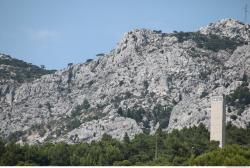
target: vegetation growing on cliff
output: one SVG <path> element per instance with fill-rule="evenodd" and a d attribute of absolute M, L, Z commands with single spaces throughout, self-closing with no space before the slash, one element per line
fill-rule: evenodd
<path fill-rule="evenodd" d="M 220 50 L 229 50 L 234 51 L 237 47 L 238 46 L 243 45 L 243 42 L 242 42 L 225 37 L 218 36 L 213 34 L 207 35 L 202 34 L 198 32 L 178 32 L 176 31 L 172 34 L 170 35 L 177 37 L 179 43 L 180 41 L 181 43 L 188 40 L 192 40 L 197 43 L 197 47 L 200 48 L 202 48 L 214 51 L 214 52 L 218 52 Z"/>
<path fill-rule="evenodd" d="M 0 59 L 0 66 L 2 67 L 0 70 L 0 79 L 12 79 L 22 83 L 22 82 L 31 81 L 35 79 L 39 78 L 43 75 L 50 74 L 55 72 L 55 70 L 46 70 L 44 65 L 41 65 L 41 67 L 28 63 L 24 62 L 24 61 L 12 58 L 8 56 L 5 56 L 9 58 L 7 59 Z"/>
<path fill-rule="evenodd" d="M 246 106 L 250 104 L 250 91 L 248 87 L 247 88 L 248 83 L 247 82 L 243 82 L 243 84 L 237 88 L 234 92 L 226 96 L 226 101 L 229 106 L 232 106 L 236 108 L 237 110 L 238 108 L 238 113 L 236 114 L 240 115 L 244 111 Z"/>

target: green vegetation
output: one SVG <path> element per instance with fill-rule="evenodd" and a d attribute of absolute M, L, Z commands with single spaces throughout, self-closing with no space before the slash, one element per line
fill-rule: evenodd
<path fill-rule="evenodd" d="M 237 119 L 237 115 L 232 115 L 229 117 L 233 120 L 236 120 Z"/>
<path fill-rule="evenodd" d="M 226 99 L 227 105 L 236 107 L 238 109 L 238 113 L 236 114 L 241 115 L 245 108 L 245 106 L 250 104 L 250 91 L 248 87 L 246 86 L 246 82 L 243 82 L 243 84 L 237 88 L 234 92 L 226 96 Z"/>
<path fill-rule="evenodd" d="M 201 99 L 207 96 L 208 94 L 209 96 L 209 93 L 205 91 L 204 90 L 200 96 Z"/>
<path fill-rule="evenodd" d="M 74 109 L 73 111 L 72 109 L 71 116 L 72 118 L 73 116 L 73 118 L 82 114 L 82 109 L 83 111 L 82 105 L 77 105 Z"/>
<path fill-rule="evenodd" d="M 97 165 L 114 165 L 118 166 L 141 165 L 250 165 L 250 129 L 241 129 L 233 126 L 229 123 L 227 127 L 227 146 L 222 149 L 218 149 L 218 142 L 209 142 L 209 131 L 202 125 L 197 127 L 185 128 L 182 130 L 173 130 L 173 132 L 168 134 L 158 129 L 155 135 L 140 134 L 135 136 L 131 141 L 127 134 L 124 135 L 124 140 L 120 142 L 112 138 L 108 135 L 104 133 L 102 140 L 98 142 L 93 141 L 89 144 L 84 142 L 77 144 L 73 144 L 69 145 L 64 143 L 58 143 L 56 144 L 48 143 L 37 145 L 27 145 L 21 146 L 12 142 L 8 143 L 0 139 L 0 165 L 59 165 L 75 165 L 73 166 L 84 165 L 88 166 Z M 157 144 L 157 154 L 155 153 Z"/>
<path fill-rule="evenodd" d="M 148 117 L 147 118 L 145 121 L 143 118 L 144 116 L 148 116 L 149 115 L 149 113 L 147 111 L 140 107 L 141 108 L 135 108 L 137 107 L 126 109 L 128 110 L 122 110 L 121 106 L 120 108 L 119 106 L 117 113 L 122 116 L 125 117 L 126 117 L 134 119 L 139 125 L 139 123 L 143 123 L 144 128 L 145 126 L 144 133 L 148 133 L 149 131 L 150 126 L 149 125 Z"/>
<path fill-rule="evenodd" d="M 24 135 L 24 132 L 22 131 L 18 131 L 11 133 L 7 138 L 7 140 L 16 142 L 18 140 Z"/>
<path fill-rule="evenodd" d="M 226 133 L 226 144 L 237 144 L 250 147 L 250 127 L 249 127 L 246 129 L 241 128 L 237 128 L 237 127 L 232 125 L 231 122 L 229 122 L 226 129 L 227 130 Z"/>
<path fill-rule="evenodd" d="M 143 84 L 146 91 L 148 89 L 149 85 L 148 81 L 144 80 Z"/>
<path fill-rule="evenodd" d="M 217 149 L 213 151 L 203 154 L 200 156 L 191 161 L 190 162 L 191 165 L 208 166 L 218 166 L 222 165 L 227 166 L 249 166 L 250 164 L 250 148 L 244 147 L 237 145 L 229 145 L 222 149 Z"/>
<path fill-rule="evenodd" d="M 92 59 L 88 59 L 87 58 L 86 63 L 92 62 L 94 60 Z"/>
<path fill-rule="evenodd" d="M 89 109 L 91 105 L 90 104 L 86 98 L 83 102 L 82 107 L 87 110 L 88 109 Z"/>
<path fill-rule="evenodd" d="M 81 125 L 81 121 L 78 119 L 73 118 L 75 119 L 71 120 L 70 120 L 69 124 L 68 122 L 66 126 L 67 130 L 72 130 L 79 127 Z"/>
<path fill-rule="evenodd" d="M 153 120 L 155 125 L 158 121 L 159 123 L 161 128 L 166 128 L 168 125 L 170 116 L 172 109 L 172 107 L 164 107 L 160 104 L 158 104 L 154 106 L 153 110 L 146 110 L 141 107 L 135 107 L 124 110 L 120 107 L 118 108 L 117 113 L 122 116 L 134 119 L 137 123 L 141 123 L 141 121 L 146 129 L 145 131 L 146 133 L 148 128 L 149 130 L 149 121 Z M 143 118 L 145 117 L 146 119 Z"/>
<path fill-rule="evenodd" d="M 142 92 L 142 96 L 145 97 L 148 93 L 148 88 L 150 84 L 148 84 L 150 83 L 146 80 L 143 81 L 144 90 Z"/>
<path fill-rule="evenodd" d="M 170 35 L 177 37 L 178 41 L 179 42 L 181 43 L 188 40 L 192 40 L 196 42 L 197 43 L 197 47 L 206 49 L 211 50 L 217 52 L 220 50 L 229 50 L 234 51 L 238 45 L 243 45 L 243 42 L 235 41 L 237 40 L 230 39 L 226 37 L 222 37 L 215 35 L 205 35 L 201 34 L 198 32 L 174 32 L 174 33 Z"/>
<path fill-rule="evenodd" d="M 153 111 L 153 116 L 155 123 L 158 122 L 159 122 L 160 126 L 160 128 L 166 128 L 168 126 L 169 122 L 170 114 L 171 116 L 172 107 L 164 107 L 160 104 L 156 104 L 158 105 L 154 106 Z"/>
<path fill-rule="evenodd" d="M 88 100 L 86 99 L 84 99 L 83 103 L 79 105 L 77 105 L 74 109 L 73 111 L 72 109 L 71 116 L 71 117 L 75 117 L 80 115 L 84 112 L 88 112 L 87 111 L 91 106 Z"/>
<path fill-rule="evenodd" d="M 102 57 L 106 55 L 104 53 L 100 53 L 95 55 L 98 57 Z"/>
<path fill-rule="evenodd" d="M 12 58 L 10 59 L 0 59 L 0 65 L 6 65 L 6 68 L 0 70 L 0 78 L 7 79 L 12 79 L 17 81 L 21 83 L 27 81 L 31 81 L 35 79 L 39 78 L 43 75 L 50 74 L 55 72 L 55 70 L 46 70 L 44 66 L 39 67 L 35 65 L 33 65 L 29 63 L 24 62 L 24 61 Z"/>

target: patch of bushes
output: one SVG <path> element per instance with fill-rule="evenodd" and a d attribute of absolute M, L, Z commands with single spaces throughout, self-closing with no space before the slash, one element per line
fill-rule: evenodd
<path fill-rule="evenodd" d="M 100 104 L 102 103 L 97 103 L 96 107 L 99 109 L 103 109 L 104 107 L 108 106 L 108 103 Z"/>
<path fill-rule="evenodd" d="M 144 128 L 144 132 L 148 132 L 149 127 L 149 123 L 148 119 L 149 117 L 149 113 L 144 110 L 144 109 L 140 107 L 140 108 L 135 107 L 131 108 L 129 108 L 126 110 L 122 110 L 122 109 L 120 106 L 117 111 L 118 114 L 124 117 L 127 117 L 135 120 L 138 124 L 141 123 L 142 123 L 145 129 Z M 144 115 L 146 118 L 146 120 L 143 120 Z"/>
<path fill-rule="evenodd" d="M 243 45 L 243 42 L 242 42 L 225 37 L 221 37 L 216 35 L 211 34 L 209 35 L 204 35 L 198 32 L 174 32 L 174 33 L 170 35 L 177 37 L 178 41 L 179 42 L 181 43 L 188 40 L 192 40 L 197 43 L 197 47 L 206 49 L 211 50 L 215 52 L 217 52 L 220 50 L 229 50 L 234 51 L 238 46 Z"/>
<path fill-rule="evenodd" d="M 164 107 L 160 104 L 158 104 L 153 108 L 152 112 L 154 120 L 157 124 L 158 121 L 160 125 L 160 128 L 167 128 L 169 123 L 170 116 L 172 111 L 172 107 Z"/>
<path fill-rule="evenodd" d="M 249 155 L 250 149 L 248 148 L 237 145 L 229 145 L 224 148 L 220 149 L 217 149 L 210 152 L 205 153 L 190 161 L 190 165 L 203 166 L 217 166 L 221 165 L 226 166 L 249 166 L 250 164 Z"/>
<path fill-rule="evenodd" d="M 119 81 L 119 86 L 122 86 L 124 83 L 124 81 Z"/>
<path fill-rule="evenodd" d="M 50 112 L 52 112 L 51 108 L 53 108 L 53 106 L 48 102 L 46 102 L 45 105 L 49 111 Z"/>
<path fill-rule="evenodd" d="M 231 124 L 233 123 L 229 122 L 226 127 L 226 144 L 237 144 L 245 146 L 250 146 L 250 130 L 249 128 L 245 129 L 241 128 L 238 128 L 235 126 Z"/>
<path fill-rule="evenodd" d="M 90 108 L 91 106 L 87 99 L 86 99 L 83 101 L 82 108 L 86 109 L 86 110 Z"/>
<path fill-rule="evenodd" d="M 77 105 L 74 109 L 73 111 L 72 109 L 71 116 L 71 117 L 75 117 L 81 115 L 84 109 L 85 111 L 88 110 L 91 106 L 87 99 L 84 99 L 83 103 L 81 105 Z"/>
<path fill-rule="evenodd" d="M 82 118 L 82 122 L 87 122 L 100 119 L 106 116 L 106 114 L 101 112 L 98 112 L 93 115 L 89 115 L 91 116 L 85 117 L 83 120 Z"/>
<path fill-rule="evenodd" d="M 94 60 L 92 59 L 88 59 L 87 58 L 86 63 L 92 62 Z"/>
<path fill-rule="evenodd" d="M 135 108 L 131 108 L 124 110 L 120 107 L 118 108 L 117 113 L 122 116 L 134 119 L 137 123 L 143 123 L 144 127 L 146 128 L 150 128 L 149 123 L 150 120 L 153 120 L 155 125 L 158 121 L 159 123 L 161 128 L 166 128 L 168 125 L 170 116 L 172 109 L 172 107 L 163 107 L 162 105 L 158 104 L 153 108 L 153 110 L 152 111 L 148 110 L 147 111 L 141 107 L 139 108 L 133 107 Z M 147 119 L 143 120 L 144 116 Z"/>
<path fill-rule="evenodd" d="M 16 131 L 12 133 L 7 137 L 8 141 L 11 141 L 16 142 L 26 133 L 22 131 Z"/>
<path fill-rule="evenodd" d="M 238 110 L 238 115 L 242 115 L 241 114 L 244 110 L 246 105 L 249 105 L 250 103 L 250 91 L 248 87 L 244 86 L 244 84 L 240 86 L 234 91 L 234 92 L 226 96 L 226 101 L 227 105 L 236 107 Z"/>
<path fill-rule="evenodd" d="M 132 97 L 133 95 L 131 92 L 127 91 L 125 93 L 125 99 L 128 99 Z"/>
<path fill-rule="evenodd" d="M 92 81 L 88 82 L 88 86 L 90 87 L 94 84 L 94 80 L 90 80 Z"/>
<path fill-rule="evenodd" d="M 205 91 L 204 90 L 200 96 L 201 99 L 207 96 L 208 94 L 209 96 L 209 93 Z"/>
<path fill-rule="evenodd" d="M 70 122 L 68 122 L 66 126 L 67 130 L 72 130 L 79 127 L 81 125 L 81 121 L 78 119 L 74 118 L 73 120 L 70 120 Z"/>
<path fill-rule="evenodd" d="M 243 83 L 247 83 L 248 82 L 248 77 L 246 73 L 244 73 L 242 79 Z M 247 86 L 249 84 L 245 85 Z"/>
<path fill-rule="evenodd" d="M 146 111 L 142 108 L 137 108 L 139 109 L 134 108 L 132 109 L 128 109 L 126 112 L 125 117 L 131 118 L 135 120 L 135 121 L 139 123 L 142 122 L 143 117 L 146 113 Z"/>
<path fill-rule="evenodd" d="M 46 70 L 45 67 L 43 68 L 33 65 L 29 63 L 24 62 L 24 61 L 12 58 L 13 59 L 1 59 L 0 61 L 0 65 L 6 65 L 11 66 L 9 70 L 1 69 L 0 72 L 0 78 L 7 79 L 12 79 L 17 81 L 21 83 L 24 82 L 31 81 L 35 79 L 39 78 L 43 75 L 50 74 L 54 73 L 56 70 Z"/>
<path fill-rule="evenodd" d="M 44 127 L 45 127 L 44 123 L 40 123 L 42 124 L 36 124 L 32 125 L 31 129 L 29 130 L 32 131 L 37 131 L 40 136 L 43 137 L 45 135 L 46 131 Z"/>
<path fill-rule="evenodd" d="M 233 120 L 236 120 L 237 119 L 237 115 L 232 115 L 229 117 Z"/>
<path fill-rule="evenodd" d="M 147 80 L 146 80 L 143 81 L 144 89 L 147 90 L 149 86 L 149 84 Z"/>
<path fill-rule="evenodd" d="M 82 114 L 82 111 L 83 109 L 81 105 L 77 105 L 71 113 L 71 117 L 73 117 L 73 118 Z"/>
<path fill-rule="evenodd" d="M 114 105 L 117 109 L 118 108 L 120 103 L 123 99 L 121 96 L 113 96 L 115 97 L 111 99 L 111 101 Z"/>
<path fill-rule="evenodd" d="M 100 57 L 102 57 L 106 55 L 104 53 L 100 53 L 95 56 Z"/>

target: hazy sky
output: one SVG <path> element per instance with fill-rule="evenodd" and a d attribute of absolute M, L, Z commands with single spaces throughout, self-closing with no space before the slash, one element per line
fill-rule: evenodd
<path fill-rule="evenodd" d="M 243 7 L 247 0 L 0 0 L 0 53 L 8 54 L 16 58 L 38 65 L 44 65 L 50 69 L 60 69 L 66 67 L 68 63 L 81 63 L 90 58 L 94 58 L 97 53 L 106 53 L 115 47 L 125 32 L 129 31 L 135 28 L 146 28 L 160 30 L 164 32 L 172 32 L 173 30 L 182 31 L 193 31 L 212 22 L 216 21 L 223 18 L 234 18 L 242 21 L 244 17 Z"/>

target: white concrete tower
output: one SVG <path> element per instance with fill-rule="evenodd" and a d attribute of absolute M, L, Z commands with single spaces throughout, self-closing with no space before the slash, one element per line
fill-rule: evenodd
<path fill-rule="evenodd" d="M 210 140 L 220 141 L 219 147 L 224 147 L 225 143 L 225 107 L 224 96 L 212 96 L 211 99 L 211 111 L 210 128 Z"/>

